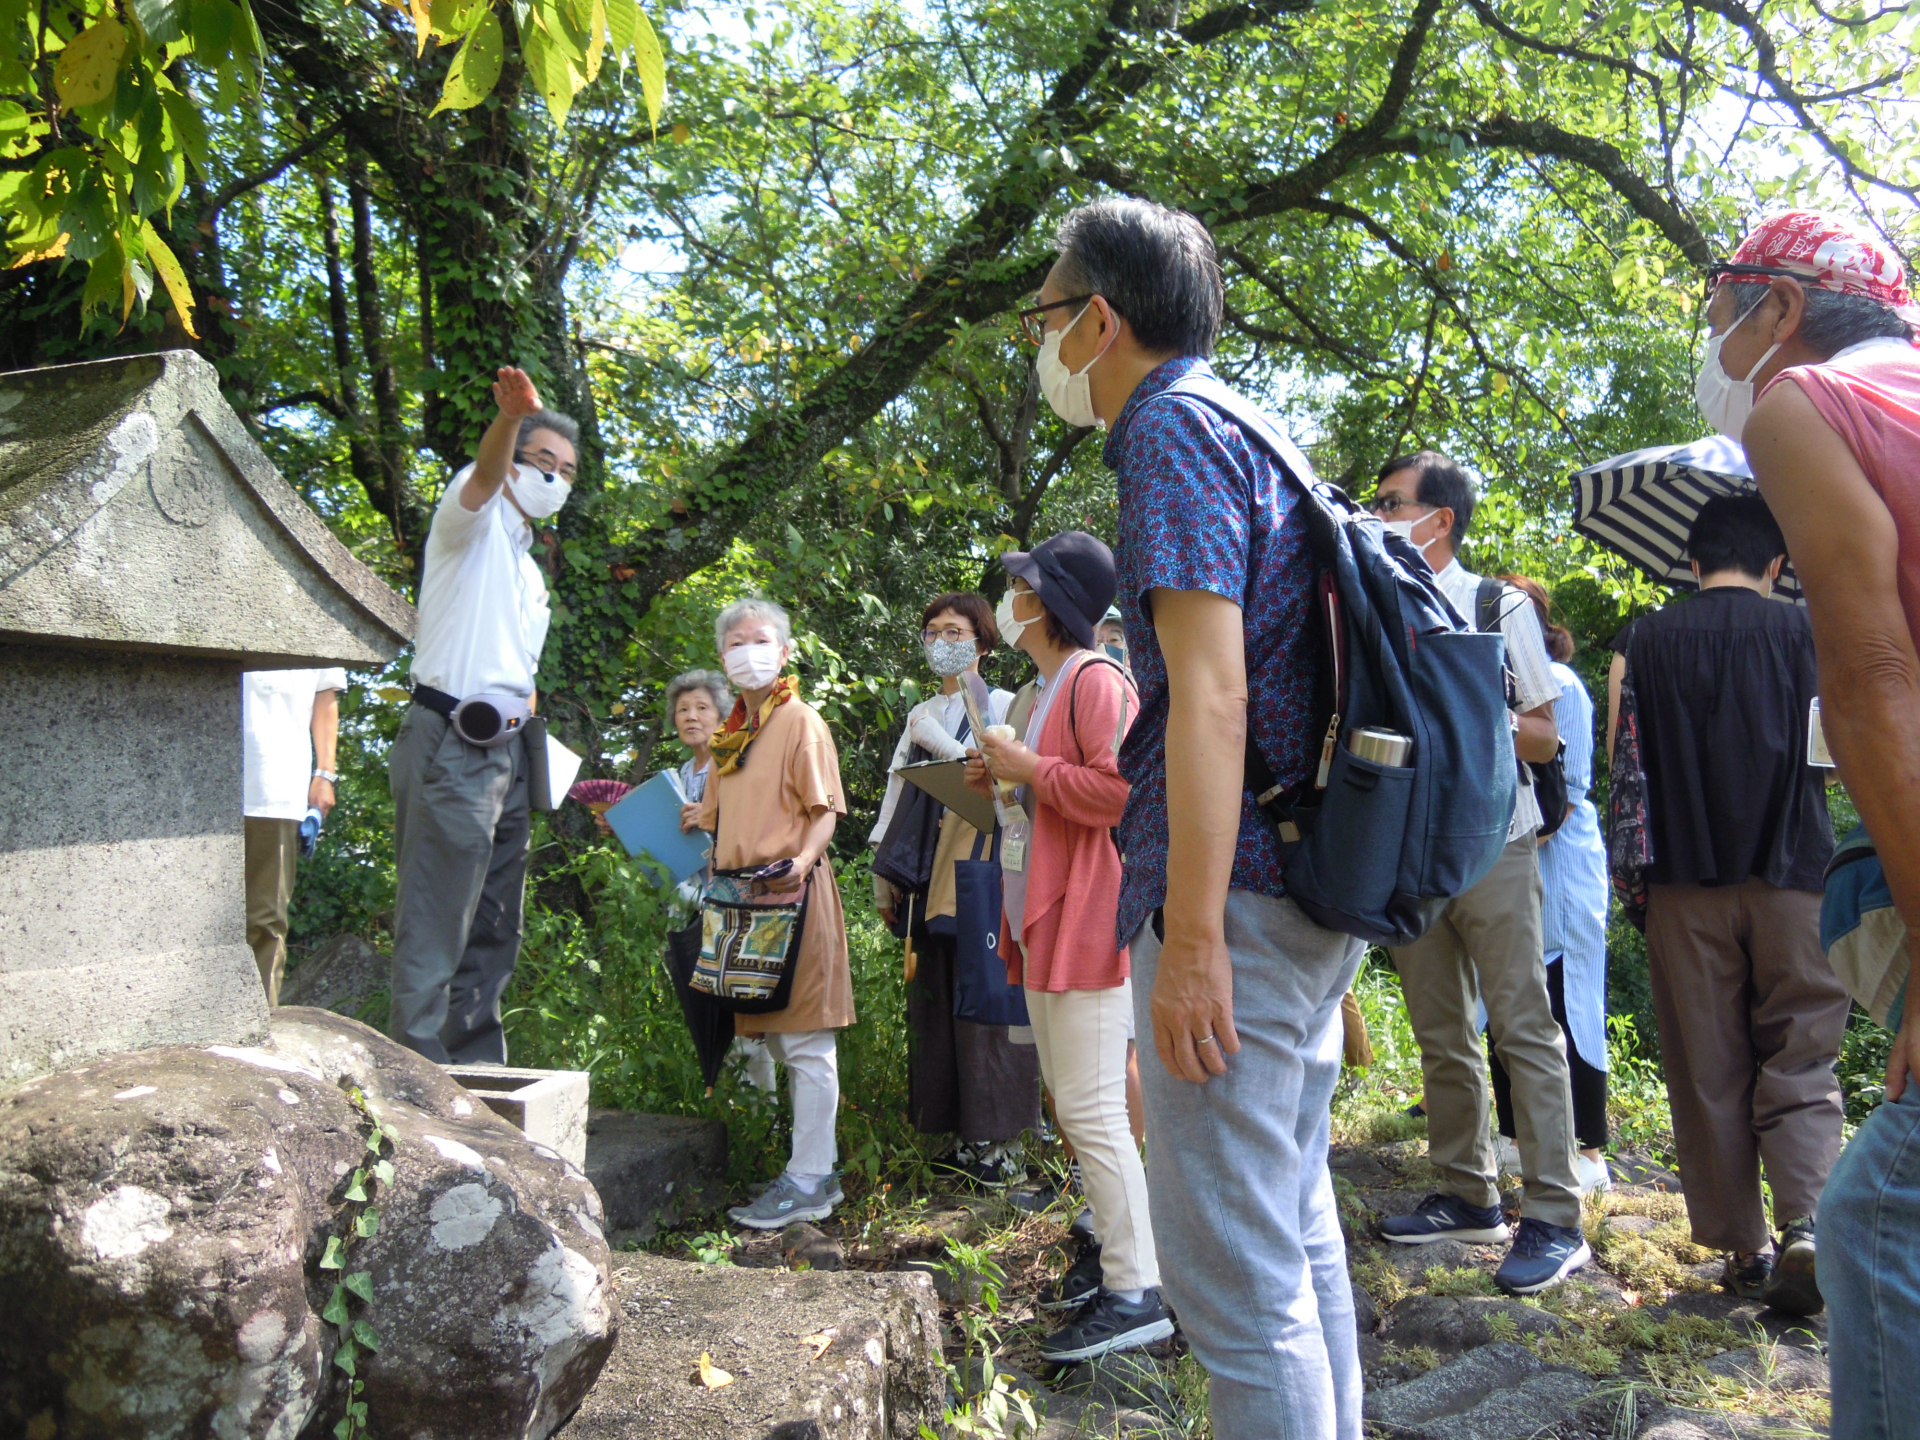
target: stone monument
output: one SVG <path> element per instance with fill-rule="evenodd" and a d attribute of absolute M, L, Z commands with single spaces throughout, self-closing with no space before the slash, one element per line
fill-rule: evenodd
<path fill-rule="evenodd" d="M 100 1055 L 170 1044 L 249 1043 L 266 1035 L 268 1012 L 245 936 L 240 672 L 244 669 L 379 666 L 412 635 L 413 610 L 344 548 L 276 471 L 220 395 L 213 366 L 187 351 L 0 374 L 0 746 L 0 1086 Z"/>

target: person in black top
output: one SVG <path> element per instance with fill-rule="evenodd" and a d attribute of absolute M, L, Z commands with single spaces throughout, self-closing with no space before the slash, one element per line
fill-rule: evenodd
<path fill-rule="evenodd" d="M 1822 1308 L 1813 1270 L 1813 1217 L 1817 1199 L 1841 1146 L 1843 1109 L 1833 1067 L 1849 1011 L 1849 1000 L 1827 961 L 1818 936 L 1823 872 L 1834 848 L 1821 770 L 1808 764 L 1808 731 L 1817 688 L 1813 637 L 1805 610 L 1768 599 L 1786 556 L 1781 532 L 1761 497 L 1741 496 L 1708 500 L 1689 532 L 1689 553 L 1701 593 L 1636 621 L 1615 640 L 1609 704 L 1609 748 L 1617 728 L 1623 675 L 1631 674 L 1651 837 L 1646 936 L 1663 1063 L 1693 1240 L 1727 1253 L 1727 1288 L 1797 1314 Z M 1759 1181 L 1763 1160 L 1781 1241 L 1772 1253 Z"/>

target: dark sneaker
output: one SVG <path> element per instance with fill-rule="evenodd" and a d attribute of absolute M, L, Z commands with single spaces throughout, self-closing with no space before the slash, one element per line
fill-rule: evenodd
<path fill-rule="evenodd" d="M 1081 1249 L 1099 1244 L 1094 1224 L 1091 1207 L 1083 1207 L 1076 1215 L 1069 1229 L 1069 1235 Z"/>
<path fill-rule="evenodd" d="M 738 1224 L 751 1228 L 765 1230 L 783 1229 L 795 1221 L 813 1221 L 829 1217 L 836 1202 L 833 1197 L 838 1185 L 830 1178 L 822 1182 L 817 1190 L 804 1191 L 791 1175 L 783 1173 L 749 1205 L 730 1209 L 729 1216 Z"/>
<path fill-rule="evenodd" d="M 1759 1298 L 1770 1308 L 1795 1316 L 1812 1316 L 1824 1309 L 1824 1301 L 1816 1281 L 1814 1222 L 1810 1217 L 1789 1222 L 1777 1244 L 1770 1281 Z"/>
<path fill-rule="evenodd" d="M 1767 1288 L 1772 1274 L 1773 1258 L 1767 1251 L 1744 1257 L 1730 1252 L 1726 1257 L 1722 1279 L 1723 1288 L 1741 1298 L 1759 1299 Z"/>
<path fill-rule="evenodd" d="M 1512 1248 L 1493 1278 L 1496 1286 L 1508 1295 L 1531 1295 L 1559 1283 L 1569 1274 L 1585 1266 L 1593 1257 L 1579 1227 L 1556 1226 L 1530 1217 L 1522 1217 Z"/>
<path fill-rule="evenodd" d="M 1036 1298 L 1038 1309 L 1051 1311 L 1076 1309 L 1092 1298 L 1103 1284 L 1102 1247 L 1096 1243 L 1084 1246 L 1075 1262 L 1060 1279 L 1042 1288 Z"/>
<path fill-rule="evenodd" d="M 1411 1214 L 1381 1220 L 1375 1229 L 1381 1238 L 1396 1243 L 1414 1245 L 1453 1240 L 1469 1243 L 1497 1243 L 1507 1240 L 1510 1233 L 1499 1206 L 1482 1207 L 1474 1206 L 1457 1197 L 1437 1193 L 1428 1195 Z"/>
<path fill-rule="evenodd" d="M 1157 1288 L 1147 1290 L 1138 1304 L 1130 1304 L 1102 1288 L 1065 1327 L 1039 1342 L 1037 1349 L 1043 1358 L 1053 1363 L 1066 1363 L 1089 1359 L 1117 1351 L 1139 1348 L 1170 1337 L 1175 1331 L 1172 1317 Z"/>

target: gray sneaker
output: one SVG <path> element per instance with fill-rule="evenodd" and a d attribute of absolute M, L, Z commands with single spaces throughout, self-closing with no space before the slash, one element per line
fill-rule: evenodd
<path fill-rule="evenodd" d="M 779 1230 L 796 1221 L 813 1221 L 827 1218 L 833 1211 L 837 1187 L 831 1178 L 822 1182 L 817 1190 L 803 1190 L 791 1175 L 783 1173 L 749 1205 L 730 1209 L 728 1214 L 737 1224 L 760 1230 Z"/>

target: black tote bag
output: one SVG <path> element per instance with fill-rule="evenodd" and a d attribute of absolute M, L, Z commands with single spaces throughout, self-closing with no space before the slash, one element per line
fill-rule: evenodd
<path fill-rule="evenodd" d="M 998 953 L 1003 907 L 1003 885 L 999 861 L 1000 831 L 995 827 L 990 855 L 983 860 L 981 853 L 988 837 L 977 834 L 971 859 L 955 861 L 956 899 L 955 1017 L 978 1024 L 1024 1026 L 1030 1024 L 1023 987 L 1007 982 L 1006 963 Z"/>

